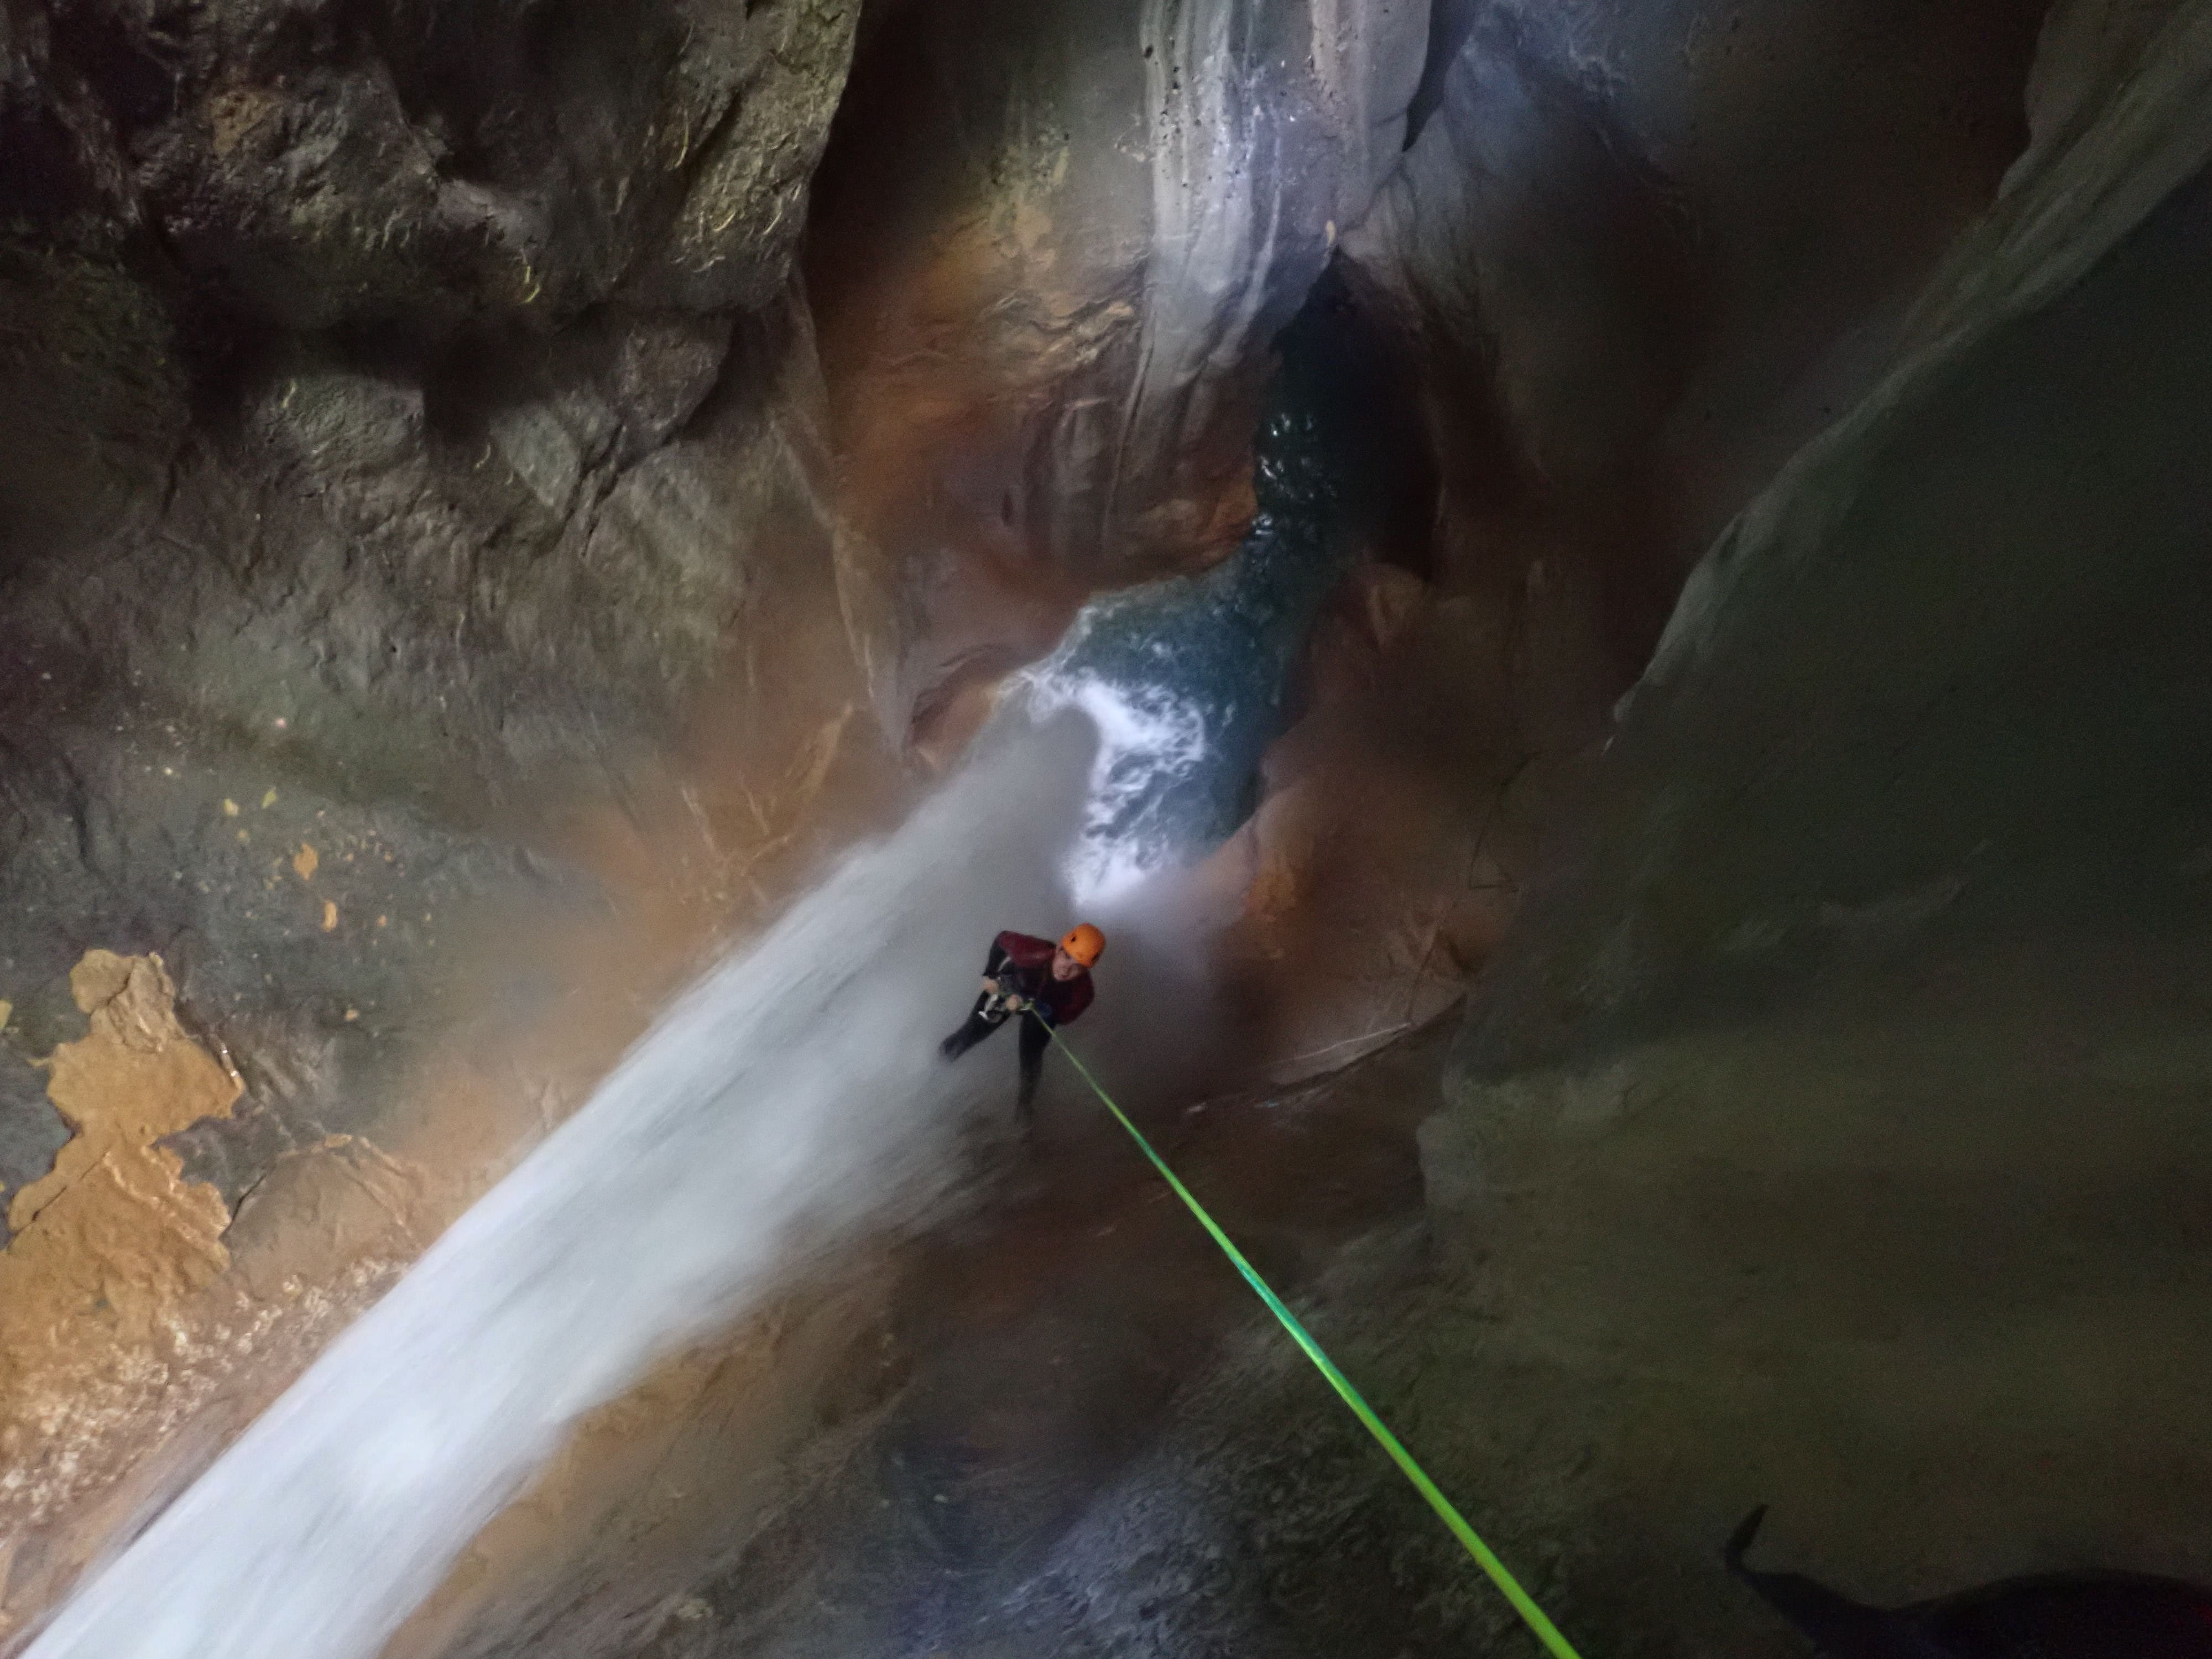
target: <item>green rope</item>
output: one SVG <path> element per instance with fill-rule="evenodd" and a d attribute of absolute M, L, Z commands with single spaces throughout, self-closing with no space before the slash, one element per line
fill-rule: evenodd
<path fill-rule="evenodd" d="M 1512 1606 L 1555 1659 L 1579 1659 L 1577 1653 L 1375 1412 L 1095 1078 L 1055 1030 L 1052 1038 L 1082 1077 L 1310 1360 Z"/>

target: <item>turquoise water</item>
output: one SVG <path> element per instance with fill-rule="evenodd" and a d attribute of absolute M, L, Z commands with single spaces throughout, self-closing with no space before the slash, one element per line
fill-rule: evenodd
<path fill-rule="evenodd" d="M 1206 572 L 1103 595 L 1085 608 L 1059 650 L 1029 676 L 1033 710 L 1080 707 L 1099 725 L 1103 740 L 1085 834 L 1070 872 L 1079 897 L 1110 897 L 1153 870 L 1188 861 L 1228 836 L 1251 812 L 1261 753 L 1285 726 L 1294 668 L 1319 611 L 1352 562 L 1370 506 L 1376 436 L 1362 427 L 1362 399 L 1346 395 L 1339 346 L 1322 321 L 1304 316 L 1286 330 L 1255 443 L 1256 516 L 1236 553 Z"/>

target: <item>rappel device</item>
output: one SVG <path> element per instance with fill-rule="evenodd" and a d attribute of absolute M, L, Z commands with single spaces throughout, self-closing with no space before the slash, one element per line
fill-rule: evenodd
<path fill-rule="evenodd" d="M 1048 1012 L 1037 1001 L 1034 994 L 1023 988 L 1016 976 L 1018 971 L 1011 963 L 992 981 L 995 988 L 984 998 L 982 1012 L 994 1020 L 1005 1019 L 1016 1012 L 1012 1005 L 1017 999 L 1026 1001 L 1030 1012 L 1048 1025 L 1051 1023 Z"/>

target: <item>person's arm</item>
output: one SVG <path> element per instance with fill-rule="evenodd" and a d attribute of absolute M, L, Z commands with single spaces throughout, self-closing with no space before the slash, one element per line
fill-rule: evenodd
<path fill-rule="evenodd" d="M 992 975 L 994 978 L 1011 968 L 1014 970 L 1013 981 L 1018 987 L 1036 987 L 1051 960 L 1054 947 L 1051 942 L 1008 930 L 1000 933 L 994 940 Z M 1018 1011 L 1035 1002 L 1034 994 L 1028 992 L 1010 999 L 1008 1006 Z"/>
<path fill-rule="evenodd" d="M 999 988 L 997 980 L 1007 960 L 1003 933 L 994 940 L 989 949 L 980 983 L 981 994 L 988 997 L 995 994 Z"/>
<path fill-rule="evenodd" d="M 994 948 L 1004 952 L 1006 957 L 1024 971 L 1031 971 L 1048 966 L 1053 959 L 1055 947 L 1052 941 L 1038 939 L 1008 929 L 997 936 Z"/>

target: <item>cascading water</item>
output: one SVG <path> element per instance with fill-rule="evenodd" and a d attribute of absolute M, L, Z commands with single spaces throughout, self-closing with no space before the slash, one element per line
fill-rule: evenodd
<path fill-rule="evenodd" d="M 1071 707 L 1089 714 L 1101 734 L 1085 830 L 1067 872 L 1079 902 L 1111 902 L 1149 875 L 1223 839 L 1249 813 L 1251 788 L 1262 750 L 1281 729 L 1289 672 L 1322 603 L 1343 574 L 1353 543 L 1348 525 L 1371 509 L 1362 489 L 1376 469 L 1355 400 L 1344 398 L 1340 343 L 1309 313 L 1285 331 L 1283 357 L 1255 445 L 1256 516 L 1235 556 L 1198 576 L 1157 582 L 1103 597 L 1086 607 L 1056 653 L 1024 675 L 1018 709 L 1028 719 Z"/>
<path fill-rule="evenodd" d="M 565 1426 L 636 1378 L 657 1357 L 740 1313 L 775 1281 L 835 1238 L 915 1213 L 946 1189 L 963 1088 L 981 1076 L 935 1063 L 934 1040 L 958 1018 L 966 975 L 948 981 L 942 964 L 969 958 L 1010 913 L 1046 920 L 1066 911 L 1058 870 L 1074 830 L 1091 747 L 1076 721 L 1061 721 L 998 741 L 883 843 L 851 857 L 768 933 L 695 983 L 575 1115 L 470 1212 L 53 1622 L 28 1651 L 39 1659 L 367 1659 L 429 1590 L 460 1550 L 554 1449 Z"/>
<path fill-rule="evenodd" d="M 920 1214 L 949 1190 L 965 1091 L 993 1086 L 988 1073 L 936 1065 L 934 1042 L 957 1017 L 969 979 L 945 974 L 1012 918 L 1035 927 L 1117 893 L 1231 830 L 1244 811 L 1260 750 L 1279 727 L 1285 672 L 1343 561 L 1336 463 L 1353 450 L 1291 351 L 1259 444 L 1260 517 L 1237 556 L 1203 575 L 1117 594 L 1089 608 L 1060 650 L 1030 673 L 971 762 L 891 837 L 849 858 L 768 933 L 696 982 L 572 1118 L 461 1219 L 228 1450 L 56 1617 L 26 1659 L 369 1659 L 581 1414 L 615 1395 L 666 1352 L 734 1318 L 838 1238 Z"/>

